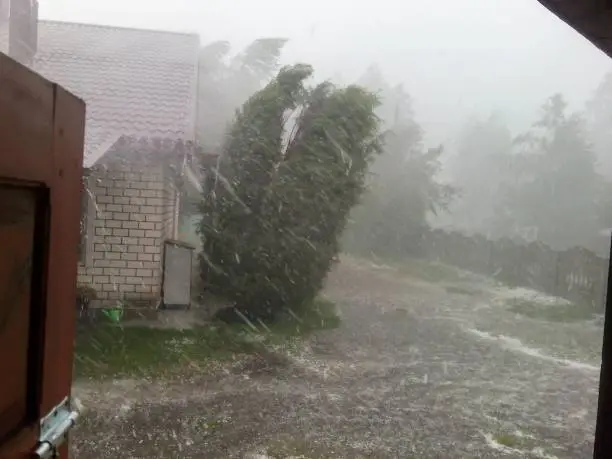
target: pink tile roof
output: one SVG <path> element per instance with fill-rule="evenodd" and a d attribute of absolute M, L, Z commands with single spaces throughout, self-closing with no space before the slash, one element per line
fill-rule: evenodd
<path fill-rule="evenodd" d="M 199 39 L 196 34 L 179 33 L 49 21 L 39 21 L 38 49 L 33 66 L 43 76 L 58 83 L 85 100 L 87 107 L 85 162 L 86 167 L 93 165 L 121 136 L 144 137 L 193 141 L 195 127 Z"/>

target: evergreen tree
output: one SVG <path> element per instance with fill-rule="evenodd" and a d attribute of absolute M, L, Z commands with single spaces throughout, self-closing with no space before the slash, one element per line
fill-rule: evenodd
<path fill-rule="evenodd" d="M 344 236 L 344 247 L 350 251 L 387 257 L 401 257 L 421 252 L 421 235 L 428 227 L 428 216 L 446 208 L 455 192 L 453 188 L 438 181 L 437 176 L 441 169 L 439 158 L 443 148 L 424 149 L 422 130 L 414 120 L 410 97 L 401 86 L 392 87 L 387 85 L 376 67 L 371 67 L 361 80 L 375 86 L 382 100 L 378 112 L 386 129 L 383 138 L 383 151 L 371 167 L 372 174 L 368 178 L 368 190 L 361 202 L 352 213 L 350 223 Z"/>
<path fill-rule="evenodd" d="M 534 124 L 531 130 L 515 139 L 515 152 L 512 158 L 513 179 L 506 183 L 505 205 L 517 230 L 531 229 L 536 238 L 556 248 L 565 248 L 584 244 L 598 232 L 598 199 L 603 178 L 596 172 L 596 158 L 585 132 L 584 119 L 578 114 L 567 114 L 567 103 L 559 93 L 547 100 L 542 107 L 540 119 Z"/>
<path fill-rule="evenodd" d="M 266 83 L 278 69 L 280 56 L 287 40 L 282 38 L 262 38 L 254 41 L 235 56 L 230 57 L 231 45 L 226 41 L 219 41 L 208 44 L 201 49 L 199 58 L 198 107 L 198 141 L 207 153 L 218 152 L 224 143 L 227 130 L 236 112 L 246 100 Z"/>
<path fill-rule="evenodd" d="M 359 87 L 337 88 L 328 83 L 321 84 L 312 91 L 307 91 L 303 83 L 312 73 L 311 66 L 298 65 L 283 69 L 273 81 L 246 102 L 229 132 L 218 173 L 203 202 L 202 212 L 205 216 L 200 227 L 204 249 L 201 260 L 202 274 L 211 289 L 231 299 L 239 310 L 248 316 L 269 319 L 287 307 L 295 308 L 309 304 L 319 290 L 338 251 L 338 238 L 344 227 L 349 212 L 359 199 L 370 160 L 379 151 L 378 132 L 378 119 L 374 113 L 377 104 L 376 97 Z M 299 110 L 287 146 L 283 143 L 287 114 Z"/>
<path fill-rule="evenodd" d="M 503 203 L 500 198 L 503 193 L 503 184 L 508 177 L 512 151 L 512 134 L 499 116 L 492 116 L 485 120 L 475 120 L 465 127 L 460 137 L 455 154 L 448 159 L 447 167 L 453 183 L 461 191 L 444 217 L 446 224 L 464 231 L 481 233 L 496 238 L 509 235 L 505 224 Z"/>

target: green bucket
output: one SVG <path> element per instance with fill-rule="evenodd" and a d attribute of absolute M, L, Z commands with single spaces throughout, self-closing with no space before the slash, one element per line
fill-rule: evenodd
<path fill-rule="evenodd" d="M 112 308 L 107 308 L 103 309 L 103 313 L 107 318 L 107 319 L 113 323 L 120 323 L 123 317 L 124 312 L 122 307 L 114 307 Z"/>

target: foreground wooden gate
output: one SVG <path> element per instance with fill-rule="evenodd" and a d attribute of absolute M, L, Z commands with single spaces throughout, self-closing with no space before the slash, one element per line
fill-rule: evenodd
<path fill-rule="evenodd" d="M 79 236 L 80 204 L 85 105 L 80 100 L 0 53 L 0 458 L 53 457 L 56 452 L 63 458 L 67 455 L 66 442 L 58 436 L 69 429 L 76 417 L 69 404 L 72 373 L 77 255 Z"/>

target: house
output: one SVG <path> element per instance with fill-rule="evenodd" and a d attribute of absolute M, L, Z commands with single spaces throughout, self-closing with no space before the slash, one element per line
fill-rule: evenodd
<path fill-rule="evenodd" d="M 187 189 L 198 193 L 199 185 L 195 165 L 195 127 L 199 37 L 193 34 L 123 28 L 32 19 L 37 13 L 36 1 L 0 0 L 0 9 L 5 17 L 0 23 L 9 24 L 8 42 L 27 44 L 20 49 L 12 48 L 13 56 L 45 77 L 62 85 L 87 102 L 87 115 L 85 132 L 82 240 L 80 249 L 79 282 L 96 289 L 98 305 L 115 305 L 119 299 L 153 312 L 162 299 L 163 253 L 165 241 L 178 239 L 180 195 Z"/>

